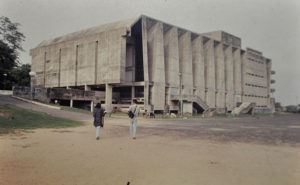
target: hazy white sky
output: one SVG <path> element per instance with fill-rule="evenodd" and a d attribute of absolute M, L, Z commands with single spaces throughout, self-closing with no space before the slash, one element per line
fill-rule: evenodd
<path fill-rule="evenodd" d="M 300 34 L 300 0 L 0 0 L 0 15 L 9 17 L 12 21 L 21 23 L 21 31 L 27 36 L 23 46 L 26 51 L 22 53 L 20 58 L 23 63 L 30 63 L 29 50 L 38 45 L 41 41 L 53 38 L 68 33 L 114 21 L 130 18 L 143 14 L 199 33 L 217 30 L 223 30 L 242 38 L 242 48 L 250 47 L 262 51 L 265 56 L 271 58 L 273 62 L 273 68 L 276 72 L 276 75 L 272 77 L 277 81 L 273 86 L 276 90 L 274 95 L 277 101 L 287 104 L 300 104 Z"/>

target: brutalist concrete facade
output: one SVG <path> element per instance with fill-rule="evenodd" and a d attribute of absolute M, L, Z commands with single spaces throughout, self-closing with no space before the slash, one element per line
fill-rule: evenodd
<path fill-rule="evenodd" d="M 159 111 L 181 111 L 180 101 L 184 112 L 201 112 L 208 109 L 215 109 L 219 112 L 231 111 L 240 104 L 244 102 L 254 102 L 259 107 L 270 107 L 271 79 L 271 60 L 263 56 L 261 52 L 248 48 L 244 51 L 241 47 L 241 39 L 235 36 L 222 31 L 218 31 L 200 34 L 142 15 L 138 18 L 104 25 L 73 33 L 47 41 L 44 41 L 31 51 L 32 61 L 32 71 L 36 72 L 35 81 L 35 86 L 70 88 L 79 88 L 97 91 L 106 91 L 105 103 L 107 108 L 115 104 L 121 104 L 134 98 L 138 98 L 144 105 L 145 109 Z M 113 93 L 118 93 L 120 98 L 113 103 Z"/>

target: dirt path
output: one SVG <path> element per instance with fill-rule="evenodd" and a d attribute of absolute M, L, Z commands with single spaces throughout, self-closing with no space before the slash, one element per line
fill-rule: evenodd
<path fill-rule="evenodd" d="M 117 119 L 109 119 L 99 141 L 94 138 L 95 130 L 91 125 L 66 129 L 41 129 L 17 135 L 6 135 L 0 137 L 0 184 L 6 185 L 94 185 L 98 184 L 109 185 L 126 185 L 128 181 L 132 185 L 197 185 L 201 184 L 208 185 L 284 185 L 295 185 L 300 183 L 300 147 L 293 147 L 287 144 L 273 145 L 245 143 L 231 141 L 224 143 L 213 140 L 201 139 L 179 134 L 188 128 L 193 128 L 193 123 L 189 123 L 177 130 L 169 132 L 159 132 L 165 125 L 159 122 L 153 124 L 149 122 L 139 124 L 138 140 L 129 140 L 127 120 Z"/>

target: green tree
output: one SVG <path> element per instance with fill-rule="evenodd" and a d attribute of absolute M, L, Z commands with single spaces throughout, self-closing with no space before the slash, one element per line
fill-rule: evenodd
<path fill-rule="evenodd" d="M 31 69 L 31 68 L 30 64 L 21 64 L 23 65 L 16 67 L 18 68 L 14 68 L 11 72 L 12 81 L 12 85 L 25 86 L 30 86 L 30 78 L 29 73 Z"/>
<path fill-rule="evenodd" d="M 18 67 L 20 63 L 19 60 L 19 52 L 24 50 L 23 49 L 21 43 L 24 41 L 25 37 L 23 33 L 19 32 L 19 28 L 20 24 L 11 22 L 9 18 L 2 16 L 0 18 L 0 89 L 11 89 L 13 83 L 12 70 L 17 67 Z"/>
<path fill-rule="evenodd" d="M 9 18 L 2 16 L 0 18 L 0 39 L 5 43 L 12 49 L 13 49 L 17 57 L 19 55 L 18 51 L 23 51 L 22 45 L 21 44 L 25 39 L 25 37 L 23 33 L 19 32 L 19 28 L 20 24 L 11 22 Z"/>

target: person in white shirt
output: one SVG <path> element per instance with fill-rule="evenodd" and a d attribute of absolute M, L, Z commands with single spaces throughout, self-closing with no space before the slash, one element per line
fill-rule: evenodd
<path fill-rule="evenodd" d="M 140 110 L 137 104 L 137 100 L 135 99 L 133 99 L 133 103 L 129 108 L 129 112 L 130 110 L 133 114 L 133 116 L 134 117 L 130 118 L 130 137 L 133 137 L 131 138 L 136 139 L 137 122 L 137 118 Z"/>

